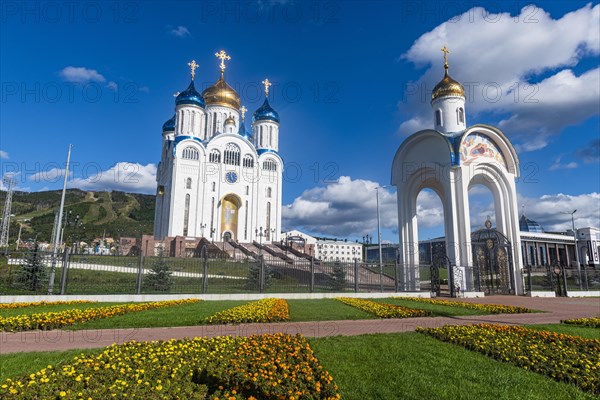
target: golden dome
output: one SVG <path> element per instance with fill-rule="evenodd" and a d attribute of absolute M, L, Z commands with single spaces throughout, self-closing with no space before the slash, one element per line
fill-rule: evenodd
<path fill-rule="evenodd" d="M 233 108 L 237 110 L 240 108 L 240 96 L 232 87 L 227 84 L 224 78 L 223 72 L 221 72 L 221 76 L 217 82 L 203 91 L 202 95 L 205 101 L 206 105 L 219 105 Z"/>
<path fill-rule="evenodd" d="M 435 86 L 432 92 L 432 102 L 439 97 L 446 96 L 458 96 L 465 97 L 464 88 L 460 83 L 449 76 L 448 71 L 447 65 L 445 65 L 445 75 L 443 79 Z"/>

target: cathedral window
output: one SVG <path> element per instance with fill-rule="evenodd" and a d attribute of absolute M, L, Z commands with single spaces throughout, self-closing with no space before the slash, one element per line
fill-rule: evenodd
<path fill-rule="evenodd" d="M 460 106 L 457 110 L 457 118 L 458 124 L 464 124 L 464 109 L 461 107 Z"/>
<path fill-rule="evenodd" d="M 192 180 L 191 178 L 187 178 L 186 181 L 186 189 L 191 189 L 192 187 Z"/>
<path fill-rule="evenodd" d="M 220 163 L 221 160 L 219 151 L 215 149 L 212 149 L 209 155 L 209 161 L 215 163 Z"/>
<path fill-rule="evenodd" d="M 212 192 L 215 192 L 216 190 L 216 182 L 212 182 Z"/>
<path fill-rule="evenodd" d="M 199 160 L 199 154 L 198 150 L 193 147 L 185 147 L 182 153 L 182 158 L 184 159 L 195 160 Z"/>
<path fill-rule="evenodd" d="M 266 240 L 269 241 L 271 240 L 270 236 L 271 232 L 270 226 L 271 216 L 271 203 L 269 202 L 267 203 L 266 214 L 266 225 L 265 223 L 266 229 Z"/>
<path fill-rule="evenodd" d="M 245 193 L 247 195 L 249 195 L 249 186 L 246 186 Z"/>
<path fill-rule="evenodd" d="M 188 234 L 189 215 L 190 199 L 190 195 L 186 193 L 185 202 L 184 216 L 183 227 L 183 236 L 187 236 Z"/>
<path fill-rule="evenodd" d="M 224 155 L 224 163 L 230 165 L 240 165 L 240 148 L 236 145 L 232 143 L 228 143 L 225 148 Z"/>
<path fill-rule="evenodd" d="M 266 196 L 267 198 L 271 198 L 272 194 L 272 190 L 269 186 L 266 190 Z"/>
<path fill-rule="evenodd" d="M 212 130 L 212 136 L 214 136 L 216 132 L 216 124 L 217 120 L 216 115 L 218 114 L 214 113 L 213 113 Z"/>
<path fill-rule="evenodd" d="M 254 160 L 252 156 L 247 154 L 246 156 L 245 154 L 243 161 L 243 165 L 244 167 L 253 168 L 254 166 Z"/>
<path fill-rule="evenodd" d="M 274 127 L 269 127 L 269 138 L 268 136 L 269 147 L 272 147 L 273 128 Z"/>
<path fill-rule="evenodd" d="M 277 163 L 274 161 L 270 159 L 269 160 L 265 160 L 263 163 L 263 169 L 269 171 L 277 171 Z"/>
<path fill-rule="evenodd" d="M 442 125 L 442 121 L 441 110 L 436 110 L 435 115 L 436 124 L 437 126 L 441 126 Z"/>

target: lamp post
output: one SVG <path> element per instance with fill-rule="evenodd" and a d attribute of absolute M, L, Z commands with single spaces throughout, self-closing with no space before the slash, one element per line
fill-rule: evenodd
<path fill-rule="evenodd" d="M 560 212 L 563 214 L 569 214 L 571 215 L 572 223 L 572 227 L 574 238 L 575 252 L 575 256 L 577 265 L 579 280 L 579 286 L 580 290 L 583 290 L 583 288 L 581 276 L 581 268 L 579 258 L 579 250 L 577 244 L 577 236 L 574 223 L 574 213 L 578 210 L 576 209 L 571 212 Z"/>
<path fill-rule="evenodd" d="M 586 270 L 587 262 L 587 257 L 589 252 L 589 248 L 586 246 L 581 246 L 582 251 L 584 248 L 585 250 L 586 257 L 583 261 L 583 265 L 585 284 L 585 288 L 587 292 L 589 290 L 588 281 L 587 268 Z"/>
<path fill-rule="evenodd" d="M 201 233 L 201 237 L 204 237 L 204 229 L 208 226 L 204 223 L 203 222 L 200 226 Z"/>
<path fill-rule="evenodd" d="M 380 281 L 380 288 L 383 293 L 383 265 L 382 254 L 381 233 L 380 220 L 379 197 L 379 189 L 382 188 L 389 187 L 386 185 L 384 186 L 378 186 L 375 188 L 376 192 L 376 199 L 377 219 L 377 223 L 378 245 L 379 259 Z"/>
<path fill-rule="evenodd" d="M 211 243 L 214 244 L 214 238 L 215 228 L 211 228 L 210 236 L 211 238 Z"/>
<path fill-rule="evenodd" d="M 265 232 L 263 232 L 263 230 L 262 225 L 259 229 L 255 229 L 255 233 L 259 238 L 259 255 L 263 254 L 262 253 L 262 237 L 264 236 Z"/>

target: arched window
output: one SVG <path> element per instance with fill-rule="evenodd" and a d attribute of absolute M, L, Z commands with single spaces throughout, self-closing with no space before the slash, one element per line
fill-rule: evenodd
<path fill-rule="evenodd" d="M 436 110 L 435 115 L 435 119 L 437 127 L 442 125 L 442 119 L 441 110 Z"/>
<path fill-rule="evenodd" d="M 249 186 L 246 186 L 245 193 L 247 195 L 249 195 Z"/>
<path fill-rule="evenodd" d="M 263 169 L 269 171 L 277 171 L 277 164 L 274 160 L 270 159 L 263 161 Z"/>
<path fill-rule="evenodd" d="M 268 141 L 269 147 L 273 147 L 272 143 L 273 131 L 273 127 L 270 126 L 269 128 L 269 132 Z"/>
<path fill-rule="evenodd" d="M 271 198 L 272 192 L 272 190 L 269 186 L 266 190 L 266 196 L 267 198 Z"/>
<path fill-rule="evenodd" d="M 244 167 L 253 168 L 254 166 L 254 160 L 252 156 L 248 154 L 246 156 L 245 154 L 243 161 L 243 165 Z"/>
<path fill-rule="evenodd" d="M 215 192 L 216 190 L 216 182 L 212 182 L 212 192 Z"/>
<path fill-rule="evenodd" d="M 187 178 L 186 181 L 186 189 L 191 189 L 192 187 L 192 180 L 191 178 Z"/>
<path fill-rule="evenodd" d="M 461 107 L 460 106 L 457 110 L 457 118 L 458 124 L 464 124 L 464 109 Z"/>
<path fill-rule="evenodd" d="M 224 154 L 224 158 L 223 160 L 225 164 L 231 165 L 235 165 L 239 166 L 240 164 L 240 148 L 236 145 L 232 143 L 228 143 L 225 148 Z"/>
<path fill-rule="evenodd" d="M 199 154 L 198 150 L 193 147 L 189 146 L 183 149 L 182 156 L 183 159 L 194 160 L 199 160 Z"/>
<path fill-rule="evenodd" d="M 187 236 L 188 234 L 189 215 L 190 199 L 190 195 L 186 193 L 185 202 L 184 216 L 183 227 L 183 236 Z"/>
<path fill-rule="evenodd" d="M 270 226 L 271 218 L 271 203 L 269 202 L 267 202 L 266 213 L 266 219 L 265 223 L 266 229 L 266 239 L 267 241 L 271 240 L 270 235 L 271 237 L 271 230 Z"/>
<path fill-rule="evenodd" d="M 215 163 L 220 163 L 221 160 L 220 153 L 218 150 L 214 149 L 210 151 L 209 157 L 209 161 Z"/>

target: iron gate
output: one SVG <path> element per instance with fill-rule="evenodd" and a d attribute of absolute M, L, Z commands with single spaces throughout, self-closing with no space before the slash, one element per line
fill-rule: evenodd
<path fill-rule="evenodd" d="M 472 240 L 473 258 L 475 266 L 475 278 L 479 291 L 483 291 L 487 294 L 515 294 L 515 287 L 513 271 L 512 248 L 511 242 L 500 232 L 492 227 L 491 220 L 486 220 L 486 228 L 472 233 Z"/>

